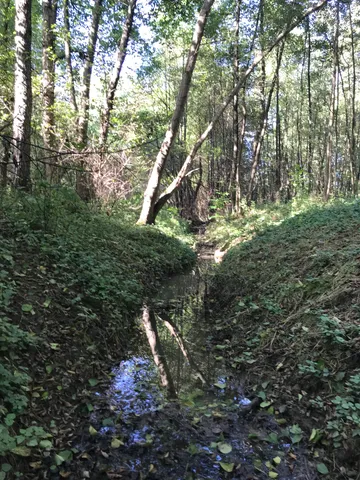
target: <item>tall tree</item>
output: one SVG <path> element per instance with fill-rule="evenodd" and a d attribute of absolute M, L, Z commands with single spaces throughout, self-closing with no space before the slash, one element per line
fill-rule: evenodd
<path fill-rule="evenodd" d="M 55 32 L 57 12 L 57 0 L 43 0 L 42 6 L 43 12 L 43 34 L 42 57 L 42 87 L 43 109 L 42 129 L 44 146 L 50 149 L 55 149 L 56 144 L 55 125 L 55 114 L 54 110 L 55 106 Z M 46 165 L 46 175 L 47 179 L 51 179 L 52 175 L 52 167 L 48 162 Z"/>
<path fill-rule="evenodd" d="M 94 60 L 102 9 L 103 0 L 95 0 L 92 12 L 92 19 L 88 39 L 83 72 L 81 91 L 81 98 L 78 120 L 78 144 L 81 150 L 87 147 L 88 140 L 89 111 L 90 105 L 90 91 L 92 72 Z M 85 162 L 84 158 L 80 162 L 80 168 L 76 175 L 76 189 L 79 196 L 83 200 L 88 201 L 93 197 L 92 180 L 89 176 L 89 172 L 85 170 Z"/>
<path fill-rule="evenodd" d="M 91 79 L 97 41 L 98 41 L 98 33 L 102 10 L 103 0 L 95 0 L 95 1 L 92 11 L 92 18 L 89 33 L 83 71 L 81 91 L 81 102 L 79 111 L 78 128 L 78 141 L 80 148 L 85 148 L 87 144 L 88 138 L 89 109 L 90 105 L 90 93 Z"/>
<path fill-rule="evenodd" d="M 137 224 L 151 224 L 155 222 L 154 208 L 158 197 L 162 175 L 170 152 L 174 144 L 187 101 L 193 74 L 206 23 L 213 4 L 215 0 L 205 0 L 199 13 L 192 40 L 192 43 L 189 51 L 186 65 L 183 73 L 175 108 L 171 121 L 153 167 L 144 196 L 143 207 Z"/>
<path fill-rule="evenodd" d="M 126 56 L 129 39 L 131 34 L 136 4 L 137 0 L 129 0 L 127 16 L 117 50 L 116 54 L 115 63 L 110 78 L 102 119 L 101 144 L 106 145 L 110 124 L 110 118 L 114 105 L 114 100 L 115 94 L 119 80 L 122 67 Z"/>
<path fill-rule="evenodd" d="M 270 54 L 274 48 L 284 40 L 292 30 L 302 22 L 310 14 L 321 9 L 327 4 L 329 0 L 321 0 L 313 6 L 308 8 L 303 14 L 291 21 L 267 48 L 263 53 L 257 56 L 241 77 L 239 82 L 223 101 L 205 130 L 198 138 L 192 147 L 177 175 L 171 183 L 159 197 L 153 209 L 153 221 L 161 209 L 173 194 L 179 187 L 186 176 L 195 158 L 197 153 L 221 117 L 224 112 L 233 100 L 234 95 L 238 93 L 246 80 L 263 58 Z"/>
<path fill-rule="evenodd" d="M 262 115 L 260 124 L 253 143 L 253 155 L 247 196 L 247 202 L 250 203 L 254 187 L 255 177 L 257 169 L 260 159 L 261 151 L 267 127 L 269 111 L 271 106 L 272 98 L 278 79 L 281 62 L 284 46 L 284 41 L 279 47 L 277 56 L 276 66 L 271 86 L 268 93 L 267 100 L 265 97 L 265 67 L 262 61 L 262 78 L 261 82 L 262 98 Z"/>
<path fill-rule="evenodd" d="M 332 55 L 333 59 L 332 62 L 333 66 L 330 100 L 329 115 L 327 136 L 326 152 L 324 174 L 324 190 L 323 195 L 326 202 L 330 196 L 332 180 L 332 169 L 333 147 L 334 128 L 336 119 L 336 96 L 338 80 L 339 58 L 338 50 L 340 14 L 339 5 L 339 1 L 337 0 L 336 3 L 336 19 L 334 29 L 334 33 L 332 45 Z"/>
<path fill-rule="evenodd" d="M 31 0 L 15 0 L 15 68 L 14 91 L 13 132 L 14 149 L 13 154 L 13 158 L 15 169 L 15 185 L 26 190 L 31 190 L 30 167 L 30 155 L 32 100 L 31 56 Z"/>
<path fill-rule="evenodd" d="M 78 113 L 78 108 L 75 91 L 75 86 L 73 70 L 71 54 L 72 54 L 71 41 L 71 35 L 69 13 L 69 0 L 63 0 L 63 10 L 64 32 L 64 52 L 66 64 L 66 68 L 68 77 L 68 81 L 70 96 L 70 100 L 74 111 Z"/>

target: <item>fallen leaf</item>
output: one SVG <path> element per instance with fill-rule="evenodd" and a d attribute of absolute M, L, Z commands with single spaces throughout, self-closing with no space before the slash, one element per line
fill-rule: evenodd
<path fill-rule="evenodd" d="M 324 463 L 320 463 L 318 464 L 317 465 L 317 471 L 320 473 L 325 475 L 329 473 L 329 471 L 327 467 Z"/>
<path fill-rule="evenodd" d="M 231 463 L 219 462 L 220 465 L 224 471 L 231 473 L 234 469 L 234 463 Z"/>
<path fill-rule="evenodd" d="M 223 443 L 221 443 L 218 444 L 218 449 L 221 453 L 226 454 L 230 453 L 232 450 L 232 446 L 230 444 L 221 442 Z"/>
<path fill-rule="evenodd" d="M 118 448 L 123 445 L 124 445 L 124 442 L 121 440 L 117 438 L 113 438 L 111 443 L 111 447 L 114 448 Z"/>
<path fill-rule="evenodd" d="M 226 388 L 226 383 L 224 382 L 218 382 L 214 384 L 214 386 L 220 389 L 222 389 Z"/>
<path fill-rule="evenodd" d="M 11 448 L 11 452 L 19 456 L 26 457 L 30 456 L 31 455 L 31 451 L 29 448 L 22 446 L 18 447 L 16 447 L 12 449 Z"/>

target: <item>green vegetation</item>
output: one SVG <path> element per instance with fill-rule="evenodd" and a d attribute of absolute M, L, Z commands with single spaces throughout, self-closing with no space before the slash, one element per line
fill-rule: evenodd
<path fill-rule="evenodd" d="M 217 272 L 212 287 L 212 292 L 216 317 L 216 341 L 225 345 L 224 354 L 233 369 L 247 371 L 247 384 L 263 399 L 262 408 L 278 415 L 281 422 L 298 423 L 316 449 L 335 447 L 336 458 L 341 466 L 351 472 L 352 456 L 359 446 L 360 416 L 359 336 L 360 332 L 359 311 L 360 202 L 337 201 L 329 205 L 310 203 L 280 206 L 251 210 L 249 217 L 232 222 L 224 219 L 211 227 L 210 236 L 219 240 L 224 244 L 240 244 L 229 250 Z"/>
<path fill-rule="evenodd" d="M 122 358 L 137 340 L 134 318 L 146 297 L 153 294 L 164 276 L 187 269 L 194 263 L 195 255 L 185 244 L 164 234 L 156 227 L 131 227 L 132 212 L 128 205 L 118 206 L 111 211 L 84 204 L 69 190 L 56 190 L 50 194 L 44 190 L 32 196 L 16 193 L 2 195 L 0 206 L 0 349 L 2 356 L 0 367 L 0 456 L 10 452 L 18 456 L 29 457 L 33 448 L 49 449 L 53 446 L 53 437 L 61 442 L 60 429 L 71 422 L 79 423 L 83 414 L 90 413 L 89 393 L 98 383 L 109 363 Z M 187 224 L 172 217 L 171 221 L 175 231 L 185 238 Z M 173 212 L 163 212 L 169 219 Z"/>

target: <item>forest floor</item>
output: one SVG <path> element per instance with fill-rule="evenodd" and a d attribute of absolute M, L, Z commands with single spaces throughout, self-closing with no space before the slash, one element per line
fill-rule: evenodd
<path fill-rule="evenodd" d="M 0 454 L 1 459 L 0 478 L 48 478 L 52 468 L 57 472 L 56 454 L 69 448 L 77 434 L 79 427 L 92 411 L 91 399 L 98 389 L 111 378 L 111 367 L 125 358 L 138 338 L 138 328 L 134 320 L 145 298 L 154 294 L 162 281 L 170 275 L 188 268 L 195 263 L 195 254 L 190 248 L 176 239 L 165 235 L 155 228 L 135 228 L 125 219 L 116 215 L 110 217 L 98 209 L 91 210 L 79 201 L 69 192 L 63 192 L 57 197 L 47 198 L 40 195 L 32 197 L 7 196 L 1 198 L 0 233 L 0 409 Z"/>
<path fill-rule="evenodd" d="M 359 346 L 360 332 L 360 202 L 338 201 L 331 205 L 288 205 L 284 213 L 281 206 L 255 210 L 245 220 L 219 220 L 208 232 L 209 238 L 235 247 L 229 250 L 215 276 L 210 293 L 216 328 L 215 340 L 227 366 L 232 370 L 234 376 L 244 375 L 244 388 L 262 398 L 261 409 L 281 420 L 282 431 L 277 440 L 289 437 L 307 447 L 309 462 L 316 466 L 321 477 L 329 473 L 328 478 L 359 478 L 360 394 Z"/>
<path fill-rule="evenodd" d="M 153 228 L 132 228 L 131 219 L 86 211 L 82 205 L 62 197 L 48 211 L 37 197 L 35 205 L 12 199 L 3 200 L 1 223 L 1 299 L 0 347 L 4 354 L 0 379 L 0 392 L 4 398 L 0 406 L 0 454 L 8 454 L 0 470 L 0 479 L 24 478 L 33 479 L 184 479 L 308 480 L 318 478 L 358 478 L 359 393 L 358 350 L 360 301 L 358 297 L 360 244 L 360 205 L 342 202 L 324 208 L 312 202 L 250 210 L 245 219 L 217 218 L 200 243 L 225 248 L 235 245 L 216 268 L 201 260 L 197 269 L 168 280 L 170 275 L 190 268 L 195 256 L 187 246 Z M 179 396 L 176 401 L 168 400 L 158 378 L 139 317 L 144 300 L 154 309 L 159 337 Z M 165 326 L 164 317 L 177 324 L 193 359 L 193 369 Z M 164 212 L 167 232 L 186 238 L 184 226 Z M 200 382 L 200 370 L 207 382 Z M 29 402 L 23 414 L 24 400 Z"/>

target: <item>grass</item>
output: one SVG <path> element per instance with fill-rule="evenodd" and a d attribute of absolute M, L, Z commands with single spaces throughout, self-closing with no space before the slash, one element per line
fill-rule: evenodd
<path fill-rule="evenodd" d="M 317 205 L 313 202 L 295 206 L 289 205 L 283 210 L 274 208 L 252 211 L 248 219 L 224 223 L 210 233 L 213 237 L 237 246 L 229 250 L 215 277 L 212 289 L 216 322 L 216 341 L 224 343 L 228 363 L 236 370 L 246 370 L 248 386 L 260 395 L 265 409 L 282 417 L 285 423 L 299 424 L 302 430 L 301 439 L 312 438 L 309 443 L 314 452 L 321 452 L 332 473 L 351 474 L 357 461 L 355 453 L 359 447 L 360 423 L 360 382 L 359 355 L 360 329 L 359 261 L 360 257 L 360 202 L 337 201 L 329 205 Z"/>
<path fill-rule="evenodd" d="M 147 296 L 154 296 L 161 282 L 169 275 L 189 268 L 195 261 L 195 253 L 184 243 L 161 232 L 161 227 L 134 227 L 131 223 L 135 214 L 128 205 L 117 206 L 110 210 L 81 203 L 70 190 L 50 191 L 43 187 L 32 196 L 19 194 L 3 193 L 0 199 L 0 349 L 3 354 L 0 365 L 0 390 L 9 393 L 0 400 L 0 454 L 8 453 L 8 468 L 26 470 L 25 464 L 18 465 L 21 457 L 39 458 L 39 450 L 62 446 L 91 412 L 91 394 L 99 383 L 108 381 L 107 374 L 109 367 L 127 356 L 139 337 L 134 319 Z M 187 225 L 176 219 L 171 212 L 164 212 L 163 227 L 170 231 L 166 217 L 171 218 L 173 229 L 184 238 L 190 237 L 186 231 Z"/>

